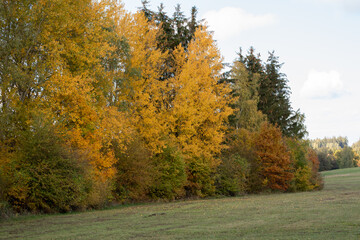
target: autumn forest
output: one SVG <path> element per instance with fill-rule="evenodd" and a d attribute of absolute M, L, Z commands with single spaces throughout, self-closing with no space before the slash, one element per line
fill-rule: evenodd
<path fill-rule="evenodd" d="M 9 208 L 17 212 L 65 212 L 103 207 L 110 203 L 120 203 L 197 198 L 219 195 L 228 196 L 265 192 L 288 192 L 318 190 L 324 186 L 318 170 L 331 170 L 338 160 L 337 168 L 358 166 L 359 156 L 353 149 L 351 162 L 340 165 L 348 152 L 341 152 L 346 146 L 331 151 L 335 159 L 324 162 L 329 153 L 306 139 L 305 115 L 291 107 L 288 79 L 281 71 L 282 64 L 275 52 L 269 52 L 265 59 L 254 49 L 234 49 L 238 56 L 231 65 L 224 64 L 219 49 L 204 21 L 198 19 L 195 6 L 187 16 L 178 4 L 173 13 L 165 13 L 162 5 L 155 10 L 150 9 L 147 1 L 143 1 L 143 7 L 136 13 L 127 12 L 119 1 L 111 0 L 95 1 L 91 0 L 18 0 L 1 2 L 0 8 L 0 209 Z"/>

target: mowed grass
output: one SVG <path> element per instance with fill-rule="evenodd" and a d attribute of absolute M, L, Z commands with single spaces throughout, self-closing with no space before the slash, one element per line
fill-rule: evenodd
<path fill-rule="evenodd" d="M 360 168 L 324 172 L 325 180 L 325 188 L 321 191 L 281 194 L 259 195 L 250 195 L 242 197 L 201 200 L 191 200 L 178 202 L 123 206 L 107 210 L 63 215 L 23 216 L 0 222 L 0 239 L 360 239 Z"/>

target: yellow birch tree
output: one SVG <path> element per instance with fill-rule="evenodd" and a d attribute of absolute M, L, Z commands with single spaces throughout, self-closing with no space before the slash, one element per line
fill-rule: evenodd
<path fill-rule="evenodd" d="M 122 7 L 113 1 L 104 1 L 98 2 L 89 0 L 83 1 L 66 1 L 62 0 L 50 1 L 42 0 L 45 6 L 47 23 L 41 35 L 44 42 L 43 47 L 47 53 L 50 61 L 47 67 L 52 70 L 48 80 L 43 84 L 42 105 L 44 111 L 50 110 L 53 119 L 59 126 L 60 131 L 67 137 L 70 145 L 83 151 L 94 168 L 94 172 L 100 181 L 105 181 L 113 176 L 115 172 L 114 165 L 115 159 L 110 148 L 111 140 L 124 138 L 124 125 L 125 119 L 122 113 L 109 104 L 109 96 L 114 87 L 114 81 L 109 77 L 114 69 L 105 69 L 104 64 L 104 59 L 116 50 L 109 42 L 111 36 L 117 34 L 113 30 L 118 22 L 118 13 L 112 9 L 118 9 L 121 14 Z"/>
<path fill-rule="evenodd" d="M 225 122 L 232 111 L 228 106 L 227 102 L 229 99 L 230 90 L 227 85 L 218 83 L 222 67 L 220 54 L 211 35 L 205 27 L 199 27 L 195 33 L 194 39 L 190 43 L 186 52 L 180 44 L 174 51 L 173 55 L 176 64 L 175 75 L 170 81 L 169 85 L 173 88 L 173 94 L 169 114 L 170 134 L 178 144 L 187 158 L 189 168 L 202 168 L 206 173 L 204 177 L 207 178 L 210 173 L 219 163 L 215 156 L 220 153 L 221 149 L 225 146 L 222 145 L 225 128 Z M 190 169 L 188 175 L 189 181 L 196 184 L 190 188 L 200 189 L 205 187 L 195 183 L 202 180 L 192 178 L 196 175 Z M 196 192 L 197 195 L 202 195 L 201 191 Z"/>
<path fill-rule="evenodd" d="M 157 37 L 159 30 L 155 23 L 148 21 L 142 12 L 138 12 L 126 20 L 127 22 L 120 26 L 119 30 L 119 34 L 123 34 L 129 46 L 130 56 L 127 63 L 128 71 L 125 72 L 124 78 L 125 80 L 119 89 L 120 94 L 118 103 L 126 105 L 132 125 L 144 141 L 148 148 L 153 152 L 159 152 L 164 146 L 164 136 L 166 136 L 167 123 L 166 122 L 166 82 L 158 81 L 162 74 L 164 61 L 166 58 L 167 53 L 162 53 L 157 47 Z"/>

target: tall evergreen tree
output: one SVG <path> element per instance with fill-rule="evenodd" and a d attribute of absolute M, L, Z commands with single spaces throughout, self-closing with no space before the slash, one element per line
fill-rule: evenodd
<path fill-rule="evenodd" d="M 249 79 L 251 79 L 256 76 L 253 75 L 263 75 L 264 73 L 264 69 L 260 54 L 256 54 L 255 51 L 256 50 L 252 47 L 250 47 L 249 51 L 248 49 L 248 54 L 245 56 L 242 55 L 242 50 L 240 47 L 240 52 L 238 53 L 240 62 L 242 62 L 246 67 L 249 72 Z"/>
<path fill-rule="evenodd" d="M 158 37 L 158 47 L 163 51 L 168 51 L 171 53 L 180 43 L 184 49 L 187 50 L 188 45 L 193 38 L 196 30 L 200 23 L 197 19 L 197 9 L 194 5 L 191 10 L 191 15 L 188 19 L 181 10 L 180 4 L 176 5 L 175 10 L 171 18 L 164 10 L 165 6 L 162 4 L 159 5 L 157 12 L 149 9 L 150 2 L 146 0 L 142 0 L 143 7 L 139 10 L 143 11 L 146 17 L 150 21 L 155 21 L 156 25 L 161 26 L 161 32 Z"/>
<path fill-rule="evenodd" d="M 194 38 L 194 34 L 196 30 L 200 25 L 200 21 L 197 20 L 197 9 L 194 5 L 191 10 L 191 15 L 188 19 L 181 10 L 180 3 L 175 7 L 175 11 L 172 16 L 168 15 L 164 10 L 165 5 L 160 4 L 157 11 L 153 11 L 149 9 L 149 1 L 145 0 L 142 1 L 143 7 L 139 10 L 143 11 L 146 17 L 149 21 L 153 21 L 159 26 L 161 30 L 157 38 L 157 46 L 163 53 L 168 52 L 169 56 L 162 67 L 163 69 L 163 75 L 158 79 L 162 81 L 169 78 L 174 77 L 174 68 L 175 64 L 172 56 L 173 52 L 177 46 L 181 44 L 184 50 L 187 51 L 190 41 Z"/>
<path fill-rule="evenodd" d="M 277 124 L 284 134 L 286 132 L 287 122 L 290 116 L 292 111 L 289 99 L 291 91 L 287 85 L 288 81 L 285 74 L 284 74 L 279 71 L 282 65 L 278 61 L 278 57 L 275 56 L 273 51 L 269 56 L 267 62 L 265 66 L 265 73 L 262 78 L 260 82 L 259 88 L 259 92 L 260 100 L 258 104 L 258 108 L 264 113 L 268 116 L 268 120 L 273 124 Z"/>
<path fill-rule="evenodd" d="M 304 123 L 305 117 L 299 110 L 295 111 L 291 108 L 290 97 L 291 91 L 287 84 L 288 80 L 285 74 L 280 72 L 280 70 L 283 64 L 279 63 L 278 57 L 272 52 L 270 53 L 266 63 L 263 63 L 260 58 L 260 54 L 256 55 L 253 47 L 251 47 L 248 52 L 248 56 L 243 56 L 241 52 L 239 54 L 240 60 L 245 66 L 249 73 L 248 76 L 249 82 L 254 81 L 254 78 L 259 77 L 258 93 L 259 97 L 258 106 L 258 110 L 262 111 L 267 117 L 269 122 L 278 126 L 284 135 L 290 137 L 302 138 L 307 134 Z"/>

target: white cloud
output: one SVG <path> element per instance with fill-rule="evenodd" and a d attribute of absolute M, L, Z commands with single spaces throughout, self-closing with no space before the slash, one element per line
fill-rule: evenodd
<path fill-rule="evenodd" d="M 344 93 L 344 85 L 342 81 L 338 72 L 333 70 L 328 72 L 322 72 L 313 70 L 308 74 L 308 78 L 304 84 L 301 90 L 301 95 L 305 97 L 312 98 L 334 98 L 338 97 Z"/>
<path fill-rule="evenodd" d="M 203 18 L 204 17 L 207 22 L 209 26 L 210 30 L 214 31 L 215 38 L 219 40 L 224 40 L 237 35 L 241 32 L 247 30 L 270 25 L 275 23 L 275 16 L 271 14 L 256 15 L 248 12 L 240 8 L 229 7 L 225 7 L 217 11 L 210 11 L 204 14 Z"/>

